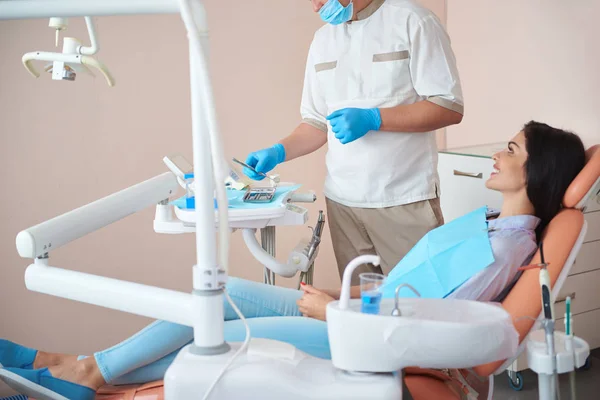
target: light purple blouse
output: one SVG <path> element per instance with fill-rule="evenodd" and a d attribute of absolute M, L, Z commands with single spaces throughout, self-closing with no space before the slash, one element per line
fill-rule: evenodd
<path fill-rule="evenodd" d="M 476 274 L 447 296 L 447 298 L 487 301 L 493 301 L 514 280 L 519 268 L 530 261 L 537 248 L 535 229 L 541 221 L 538 217 L 527 215 L 506 217 L 488 221 L 489 237 L 495 261 L 490 265 Z"/>

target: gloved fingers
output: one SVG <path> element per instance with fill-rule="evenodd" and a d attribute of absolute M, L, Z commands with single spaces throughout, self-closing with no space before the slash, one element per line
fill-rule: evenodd
<path fill-rule="evenodd" d="M 332 131 L 336 134 L 340 132 L 342 130 L 340 124 L 337 124 L 333 125 L 332 123 Z"/>
<path fill-rule="evenodd" d="M 251 152 L 247 157 L 245 163 L 250 166 L 254 168 L 256 168 L 257 163 L 259 162 L 259 158 L 257 152 Z"/>
<path fill-rule="evenodd" d="M 344 113 L 346 109 L 342 109 L 334 112 L 325 118 L 328 120 L 331 120 L 336 118 L 344 114 Z"/>
<path fill-rule="evenodd" d="M 255 170 L 259 172 L 266 173 L 272 170 L 276 165 L 277 164 L 273 157 L 269 155 L 265 155 L 267 156 L 260 157 L 256 166 L 254 166 Z"/>
<path fill-rule="evenodd" d="M 245 167 L 244 167 L 243 171 L 245 175 L 254 180 L 260 181 L 260 180 L 264 179 L 264 176 L 260 175 L 249 169 Z"/>

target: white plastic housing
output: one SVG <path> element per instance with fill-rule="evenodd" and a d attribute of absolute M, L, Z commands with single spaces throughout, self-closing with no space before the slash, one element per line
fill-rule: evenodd
<path fill-rule="evenodd" d="M 289 194 L 283 198 L 279 204 L 273 207 L 249 209 L 231 208 L 227 210 L 228 216 L 228 227 L 236 229 L 259 229 L 268 226 L 288 226 L 305 224 L 308 220 L 308 210 L 301 206 L 287 202 L 293 194 Z M 194 210 L 181 209 L 178 207 L 173 207 L 174 212 L 177 219 L 174 219 L 171 224 L 155 224 L 155 230 L 160 233 L 178 233 L 193 232 L 196 223 Z M 218 222 L 218 212 L 214 212 L 214 217 Z M 179 228 L 173 224 L 177 223 Z"/>
<path fill-rule="evenodd" d="M 16 244 L 19 255 L 24 258 L 37 258 L 70 242 L 88 234 L 168 198 L 174 193 L 178 186 L 175 176 L 171 173 L 167 172 L 131 187 L 59 216 L 20 232 L 16 238 Z"/>
<path fill-rule="evenodd" d="M 561 374 L 573 371 L 583 366 L 590 353 L 590 349 L 588 343 L 579 337 L 567 337 L 564 332 L 555 331 L 554 336 L 557 372 Z M 539 374 L 553 375 L 552 362 L 547 349 L 545 331 L 542 329 L 531 332 L 528 337 L 527 344 L 527 359 L 529 368 Z"/>
<path fill-rule="evenodd" d="M 164 14 L 179 13 L 179 9 L 177 0 L 137 0 L 133 1 L 117 0 L 42 0 L 21 0 L 17 1 L 7 0 L 0 0 L 0 20 L 11 19 L 51 18 L 57 15 L 64 17 L 100 16 L 121 15 L 158 14 Z"/>
<path fill-rule="evenodd" d="M 440 299 L 400 298 L 399 302 L 400 316 L 390 316 L 394 306 L 394 299 L 382 299 L 380 315 L 361 313 L 361 299 L 350 300 L 348 308 L 342 309 L 338 301 L 328 303 L 326 313 L 329 339 L 333 364 L 338 368 L 349 371 L 372 372 L 393 372 L 409 366 L 428 368 L 466 368 L 510 357 L 516 352 L 518 344 L 518 334 L 514 328 L 510 315 L 501 307 L 481 302 L 461 300 Z"/>
<path fill-rule="evenodd" d="M 310 266 L 311 262 L 309 259 L 307 254 L 308 250 L 309 240 L 305 239 L 302 239 L 291 252 L 288 257 L 288 265 L 294 265 L 298 270 L 303 272 L 307 272 Z M 318 252 L 319 250 L 318 246 L 312 257 L 314 261 Z"/>
<path fill-rule="evenodd" d="M 224 321 L 223 294 L 218 295 L 212 294 L 210 295 L 196 295 L 192 296 L 193 305 L 190 317 L 193 321 L 194 333 L 194 342 L 203 346 L 210 347 L 215 347 L 224 343 L 224 324 L 206 324 L 205 321 Z M 196 267 L 193 271 L 196 272 Z"/>
<path fill-rule="evenodd" d="M 313 203 L 316 201 L 316 194 L 312 191 L 304 193 L 293 193 L 291 197 L 290 201 L 294 202 Z"/>
<path fill-rule="evenodd" d="M 252 339 L 248 350 L 239 356 L 217 384 L 209 399 L 217 399 L 314 400 L 328 400 L 333 399 L 356 400 L 372 399 L 385 400 L 402 400 L 402 384 L 398 374 L 382 374 L 352 375 L 333 367 L 331 361 L 312 357 L 283 342 L 261 339 Z M 233 343 L 230 353 L 214 356 L 198 356 L 191 353 L 189 346 L 182 349 L 167 371 L 164 378 L 166 399 L 202 399 L 207 390 L 225 364 L 239 348 L 241 344 Z"/>
<path fill-rule="evenodd" d="M 95 305 L 189 326 L 193 326 L 192 299 L 191 294 L 130 282 L 74 271 L 57 268 L 39 264 L 37 262 L 28 267 L 25 273 L 25 282 L 27 289 L 38 292 Z"/>

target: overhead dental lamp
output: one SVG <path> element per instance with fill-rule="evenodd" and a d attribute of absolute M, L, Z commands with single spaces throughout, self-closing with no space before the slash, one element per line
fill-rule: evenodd
<path fill-rule="evenodd" d="M 108 69 L 102 62 L 93 57 L 99 50 L 99 46 L 94 26 L 91 17 L 86 16 L 85 20 L 91 44 L 89 47 L 83 45 L 81 41 L 73 37 L 64 37 L 62 53 L 54 52 L 37 51 L 27 53 L 22 57 L 22 61 L 26 69 L 37 79 L 40 75 L 33 66 L 33 61 L 46 61 L 51 63 L 44 66 L 44 71 L 51 73 L 53 80 L 65 80 L 74 81 L 79 73 L 84 73 L 96 77 L 89 67 L 99 70 L 105 78 L 110 87 L 115 86 L 115 81 Z M 56 29 L 56 37 L 55 41 L 57 48 L 59 42 L 60 32 L 67 29 L 68 23 L 67 18 L 52 17 L 49 22 L 49 27 Z"/>

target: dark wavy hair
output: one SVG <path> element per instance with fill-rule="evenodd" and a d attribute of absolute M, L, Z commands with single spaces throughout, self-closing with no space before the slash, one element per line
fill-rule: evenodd
<path fill-rule="evenodd" d="M 563 197 L 570 184 L 583 168 L 585 164 L 585 150 L 581 139 L 574 133 L 552 127 L 546 124 L 530 120 L 523 128 L 528 156 L 525 166 L 528 197 L 534 207 L 536 216 L 542 220 L 536 231 L 537 239 L 541 239 L 541 234 L 554 216 L 561 210 Z"/>

